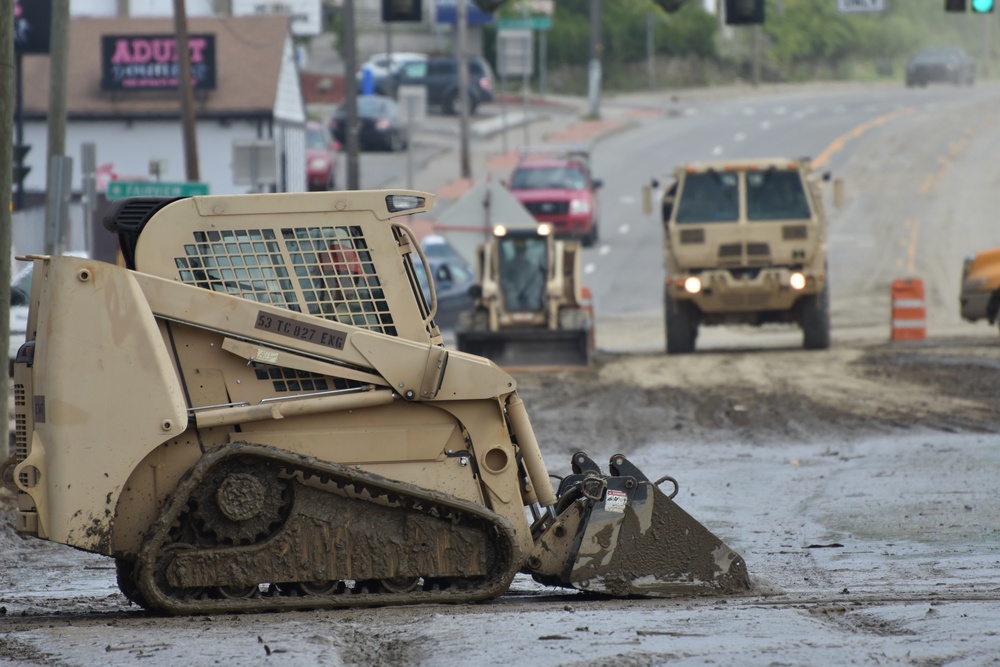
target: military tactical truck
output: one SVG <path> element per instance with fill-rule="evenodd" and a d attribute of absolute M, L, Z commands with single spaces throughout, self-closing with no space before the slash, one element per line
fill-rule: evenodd
<path fill-rule="evenodd" d="M 426 301 L 413 269 L 424 253 L 401 216 L 431 210 L 434 196 L 409 190 L 119 199 L 104 220 L 118 236 L 124 267 L 85 258 L 34 256 L 27 334 L 14 362 L 15 453 L 0 467 L 0 479 L 17 494 L 17 531 L 114 558 L 122 592 L 143 607 L 178 614 L 478 601 L 504 593 L 519 570 L 544 583 L 615 596 L 732 593 L 750 588 L 744 560 L 673 502 L 677 484 L 668 476 L 652 482 L 622 454 L 611 456 L 607 473 L 580 451 L 555 491 L 514 379 L 487 359 L 445 348 L 435 322 L 435 290 Z"/>
<path fill-rule="evenodd" d="M 826 222 L 820 185 L 809 161 L 771 158 L 728 162 L 719 161 L 694 164 L 675 169 L 673 181 L 660 191 L 658 182 L 647 193 L 659 190 L 659 209 L 664 231 L 665 278 L 664 297 L 667 354 L 693 352 L 700 325 L 795 323 L 802 328 L 805 349 L 825 349 L 830 345 L 829 295 L 826 249 Z"/>

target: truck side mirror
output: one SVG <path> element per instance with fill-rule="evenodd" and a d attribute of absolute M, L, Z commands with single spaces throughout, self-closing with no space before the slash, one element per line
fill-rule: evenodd
<path fill-rule="evenodd" d="M 593 179 L 592 182 L 592 190 L 596 190 L 602 187 L 604 182 L 600 179 Z"/>
<path fill-rule="evenodd" d="M 668 225 L 672 214 L 674 203 L 674 197 L 664 197 L 661 208 L 661 218 L 664 225 Z"/>

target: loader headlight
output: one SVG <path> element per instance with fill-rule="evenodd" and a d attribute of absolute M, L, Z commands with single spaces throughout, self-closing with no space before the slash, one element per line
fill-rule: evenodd
<path fill-rule="evenodd" d="M 540 236 L 546 236 L 552 233 L 552 228 L 550 224 L 544 223 L 540 223 L 537 227 L 537 231 Z"/>
<path fill-rule="evenodd" d="M 799 290 L 803 289 L 806 285 L 806 277 L 801 273 L 797 272 L 792 274 L 789 278 L 789 283 L 790 287 L 794 290 Z"/>
<path fill-rule="evenodd" d="M 387 207 L 389 212 L 396 212 L 414 209 L 421 208 L 425 205 L 425 198 L 411 195 L 388 195 L 386 198 Z"/>
<path fill-rule="evenodd" d="M 493 230 L 494 236 L 501 237 L 506 235 L 507 231 L 506 227 L 503 225 L 496 225 Z"/>
<path fill-rule="evenodd" d="M 702 282 L 698 276 L 691 276 L 686 278 L 683 284 L 686 291 L 691 294 L 696 294 L 700 292 L 702 288 Z"/>

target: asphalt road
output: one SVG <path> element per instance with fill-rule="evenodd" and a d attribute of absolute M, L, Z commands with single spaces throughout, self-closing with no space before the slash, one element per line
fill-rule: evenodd
<path fill-rule="evenodd" d="M 586 278 L 598 305 L 598 363 L 589 370 L 517 377 L 549 470 L 564 473 L 570 452 L 583 449 L 600 461 L 621 450 L 652 477 L 670 473 L 680 481 L 679 504 L 744 556 L 755 587 L 746 597 L 664 600 L 605 600 L 540 587 L 519 576 L 509 594 L 485 604 L 184 618 L 162 618 L 131 607 L 117 591 L 111 560 L 13 534 L 10 497 L 0 523 L 0 662 L 45 665 L 217 664 L 344 665 L 788 665 L 996 665 L 1000 642 L 996 473 L 998 418 L 997 332 L 987 325 L 957 320 L 958 273 L 964 253 L 1000 241 L 994 217 L 1000 201 L 1000 87 L 904 89 L 901 85 L 680 99 L 637 97 L 620 102 L 641 111 L 633 128 L 600 141 L 594 161 L 604 182 L 602 243 L 585 253 Z M 700 335 L 698 353 L 671 358 L 663 355 L 661 235 L 658 223 L 642 215 L 638 189 L 649 179 L 691 159 L 810 154 L 845 182 L 846 205 L 829 216 L 834 345 L 826 351 L 802 352 L 796 331 L 723 328 Z M 923 278 L 928 286 L 929 336 L 924 344 L 888 345 L 889 280 L 909 273 Z"/>
<path fill-rule="evenodd" d="M 642 213 L 641 186 L 655 176 L 662 180 L 677 166 L 696 160 L 765 157 L 811 157 L 818 167 L 845 182 L 845 206 L 838 211 L 827 197 L 834 337 L 853 327 L 885 324 L 892 278 L 912 276 L 926 279 L 932 327 L 959 325 L 956 302 L 961 261 L 967 252 L 999 242 L 991 200 L 996 188 L 996 171 L 984 169 L 1000 131 L 996 122 L 1000 88 L 990 84 L 967 88 L 943 86 L 914 90 L 898 86 L 874 86 L 856 90 L 809 88 L 799 92 L 709 100 L 647 103 L 650 114 L 636 114 L 637 128 L 602 139 L 595 153 L 595 173 L 604 180 L 601 205 L 602 242 L 584 253 L 584 281 L 593 293 L 598 317 L 642 317 L 646 326 L 657 327 L 662 297 L 662 234 L 658 222 Z M 610 349 L 621 349 L 620 343 L 605 336 L 602 343 Z M 621 103 L 636 106 L 634 99 Z"/>

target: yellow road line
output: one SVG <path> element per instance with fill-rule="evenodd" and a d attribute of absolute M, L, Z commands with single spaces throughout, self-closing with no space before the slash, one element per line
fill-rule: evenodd
<path fill-rule="evenodd" d="M 835 153 L 843 149 L 847 142 L 861 136 L 870 130 L 905 115 L 914 115 L 917 111 L 913 108 L 904 108 L 867 121 L 861 124 L 832 141 L 813 161 L 813 166 L 819 169 Z"/>

